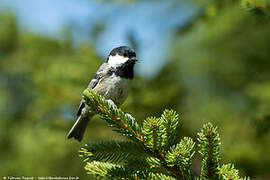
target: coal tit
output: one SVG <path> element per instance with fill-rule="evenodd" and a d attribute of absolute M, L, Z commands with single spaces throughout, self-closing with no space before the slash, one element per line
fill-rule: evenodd
<path fill-rule="evenodd" d="M 101 65 L 96 74 L 88 86 L 89 89 L 93 89 L 95 91 L 100 95 L 104 96 L 106 99 L 111 100 L 119 107 L 125 100 L 127 98 L 128 92 L 130 88 L 130 84 L 133 78 L 134 74 L 134 66 L 137 61 L 136 55 L 135 51 L 130 48 L 126 46 L 121 46 L 113 49 L 110 53 L 108 57 L 106 62 Z M 92 112 L 90 107 L 85 104 L 83 100 L 82 100 L 77 113 L 77 119 L 75 123 L 69 132 L 67 136 L 68 140 L 73 137 L 79 141 L 83 140 L 82 139 L 88 123 L 95 114 Z"/>

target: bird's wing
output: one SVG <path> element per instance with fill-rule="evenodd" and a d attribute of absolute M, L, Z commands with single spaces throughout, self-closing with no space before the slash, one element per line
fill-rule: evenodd
<path fill-rule="evenodd" d="M 88 86 L 88 89 L 94 89 L 99 82 L 103 79 L 108 72 L 109 70 L 110 72 L 109 67 L 107 63 L 103 63 L 98 70 L 96 74 L 92 80 L 90 82 Z M 80 116 L 82 111 L 82 110 L 85 106 L 84 100 L 81 100 L 81 102 L 77 112 L 77 116 Z"/>
<path fill-rule="evenodd" d="M 107 73 L 109 69 L 109 67 L 107 63 L 103 63 L 98 70 L 96 74 L 92 80 L 90 82 L 88 86 L 88 89 L 94 89 L 98 83 Z"/>

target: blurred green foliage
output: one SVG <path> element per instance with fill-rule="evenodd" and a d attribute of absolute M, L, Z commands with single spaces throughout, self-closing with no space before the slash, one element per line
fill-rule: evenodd
<path fill-rule="evenodd" d="M 1 97 L 0 102 L 1 121 L 0 122 L 0 149 L 1 155 L 0 174 L 14 176 L 18 175 L 33 176 L 78 176 L 85 180 L 86 174 L 82 171 L 83 165 L 79 160 L 77 152 L 82 145 L 74 141 L 66 140 L 65 136 L 75 119 L 75 114 L 83 91 L 86 87 L 103 61 L 95 54 L 92 47 L 88 45 L 83 45 L 78 48 L 74 48 L 70 38 L 66 33 L 61 40 L 56 40 L 26 32 L 20 32 L 16 18 L 11 14 L 3 12 L 0 16 L 0 82 L 1 80 L 0 93 Z M 158 82 L 164 82 L 173 75 L 167 66 L 161 74 L 151 81 L 138 77 L 129 98 L 123 108 L 128 111 L 135 112 L 137 118 L 142 120 L 145 116 L 159 114 L 165 107 L 172 106 L 176 106 L 178 97 L 180 93 L 179 85 L 172 82 L 168 84 L 168 89 L 161 88 L 163 84 Z M 112 136 L 119 137 L 103 122 L 96 119 L 91 122 L 86 135 L 85 141 L 107 139 Z M 167 92 L 171 93 L 168 98 L 159 98 Z"/>
<path fill-rule="evenodd" d="M 265 156 L 270 150 L 269 116 L 270 102 L 269 96 L 270 74 L 270 52 L 269 48 L 270 36 L 270 22 L 263 18 L 258 19 L 258 17 L 241 9 L 240 3 L 226 1 L 225 5 L 218 6 L 214 3 L 209 5 L 206 9 L 207 10 L 211 7 L 215 13 L 208 13 L 193 25 L 191 29 L 187 32 L 177 34 L 174 42 L 173 57 L 175 59 L 174 64 L 179 67 L 178 73 L 183 77 L 180 81 L 185 93 L 184 97 L 181 99 L 184 103 L 181 109 L 185 116 L 185 123 L 187 127 L 191 132 L 195 132 L 202 123 L 211 120 L 221 128 L 221 136 L 223 140 L 223 154 L 226 158 L 226 162 L 231 161 L 244 172 L 252 177 L 269 178 L 270 156 Z"/>
<path fill-rule="evenodd" d="M 72 48 L 72 44 L 68 38 L 61 40 L 55 40 L 29 33 L 21 33 L 18 28 L 16 20 L 12 14 L 1 14 L 0 19 L 0 79 L 1 83 L 0 90 L 1 97 L 0 102 L 1 121 L 0 122 L 0 150 L 1 154 L 0 175 L 57 176 L 66 176 L 64 175 L 84 177 L 87 176 L 78 167 L 83 167 L 78 160 L 77 152 L 80 145 L 65 139 L 66 134 L 72 123 L 73 122 L 65 120 L 73 120 L 75 111 L 80 100 L 81 91 L 85 88 L 99 66 L 102 62 L 93 51 L 91 46 L 84 46 L 76 50 Z M 106 134 L 102 132 L 95 136 L 92 133 L 92 139 L 97 139 Z M 99 123 L 95 127 L 99 131 Z"/>
<path fill-rule="evenodd" d="M 258 179 L 269 179 L 270 155 L 270 52 L 269 48 L 270 36 L 270 22 L 265 18 L 258 18 L 241 6 L 241 1 L 209 1 L 207 5 L 195 1 L 194 6 L 204 7 L 203 12 L 189 23 L 189 28 L 175 32 L 168 62 L 156 77 L 149 79 L 141 77 L 136 78 L 132 91 L 122 109 L 133 115 L 136 119 L 141 120 L 149 116 L 157 116 L 165 109 L 175 109 L 180 113 L 182 118 L 181 135 L 194 135 L 204 123 L 210 121 L 219 127 L 222 144 L 221 150 L 224 163 L 230 162 L 245 175 Z M 62 176 L 80 176 L 83 180 L 87 177 L 82 169 L 83 165 L 77 156 L 77 152 L 81 144 L 64 139 L 73 122 L 82 92 L 102 62 L 91 45 L 85 45 L 75 48 L 69 36 L 65 34 L 62 39 L 57 40 L 26 32 L 20 31 L 15 17 L 8 13 L 1 13 L 0 18 L 0 110 L 1 117 L 0 126 L 0 174 L 10 175 L 49 176 L 55 175 Z M 118 138 L 104 123 L 96 118 L 89 125 L 84 142 L 105 139 L 114 136 Z M 201 164 L 195 160 L 194 171 L 198 171 Z"/>

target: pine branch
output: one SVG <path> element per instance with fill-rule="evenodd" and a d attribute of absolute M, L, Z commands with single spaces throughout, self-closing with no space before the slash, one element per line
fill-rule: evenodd
<path fill-rule="evenodd" d="M 180 177 L 185 179 L 187 178 L 185 177 L 190 177 L 191 173 L 186 176 L 184 172 L 179 166 L 168 164 L 167 160 L 165 157 L 167 153 L 166 149 L 172 145 L 175 141 L 177 132 L 178 122 L 178 116 L 175 111 L 171 110 L 165 110 L 163 113 L 161 118 L 150 117 L 145 120 L 143 125 L 142 130 L 144 137 L 144 145 L 148 148 L 151 153 L 152 151 L 152 156 L 153 156 L 159 159 L 164 167 L 169 171 L 173 173 L 175 177 Z M 186 168 L 187 172 L 189 171 Z"/>
<path fill-rule="evenodd" d="M 144 138 L 144 144 L 147 148 L 151 155 L 159 159 L 162 164 L 163 167 L 174 174 L 175 177 L 180 177 L 185 179 L 185 176 L 183 171 L 177 166 L 168 165 L 167 159 L 165 157 L 167 153 L 167 151 L 165 151 L 165 147 L 169 144 L 175 141 L 176 132 L 176 124 L 178 124 L 178 115 L 173 111 L 165 110 L 163 113 L 163 117 L 159 118 L 150 117 L 145 120 L 142 129 L 143 134 Z M 171 130 L 170 128 L 172 127 L 175 129 Z M 171 133 L 169 133 L 169 128 Z"/>
<path fill-rule="evenodd" d="M 104 98 L 98 95 L 93 90 L 84 90 L 84 99 L 87 105 L 91 107 L 91 110 L 98 114 L 111 126 L 118 132 L 132 140 L 133 141 L 118 141 L 95 143 L 88 144 L 79 151 L 81 155 L 87 163 L 85 167 L 88 173 L 98 178 L 117 179 L 184 179 L 188 180 L 197 179 L 190 169 L 193 156 L 195 152 L 195 144 L 191 138 L 185 137 L 178 144 L 176 141 L 178 122 L 178 116 L 174 110 L 165 110 L 160 118 L 152 117 L 146 119 L 141 127 L 135 122 L 133 117 L 123 112 L 112 103 Z M 210 123 L 204 125 L 200 133 L 198 133 L 199 151 L 203 160 L 200 179 L 221 179 L 240 178 L 237 171 L 230 165 L 219 166 L 219 153 L 220 139 L 216 128 Z"/>
<path fill-rule="evenodd" d="M 154 173 L 146 171 L 138 171 L 134 169 L 127 167 L 123 165 L 117 165 L 110 163 L 106 163 L 94 161 L 90 163 L 87 163 L 86 167 L 85 168 L 88 174 L 93 175 L 98 178 L 115 179 L 154 179 L 175 180 L 173 177 L 167 176 L 161 173 Z"/>
<path fill-rule="evenodd" d="M 201 171 L 201 179 L 220 179 L 219 174 L 218 176 L 219 158 L 219 152 L 220 140 L 219 135 L 217 132 L 217 128 L 212 125 L 211 123 L 206 123 L 203 127 L 200 133 L 198 133 L 199 138 L 198 136 L 199 145 L 198 143 L 199 148 L 199 152 L 202 156 L 203 159 Z"/>
<path fill-rule="evenodd" d="M 176 137 L 178 129 L 178 116 L 175 111 L 171 110 L 165 110 L 162 115 L 160 119 L 161 121 L 161 128 L 160 126 L 162 136 L 166 138 L 163 138 L 162 146 L 165 153 L 168 149 L 168 148 L 174 144 L 175 144 Z"/>
<path fill-rule="evenodd" d="M 180 141 L 181 142 L 176 145 L 171 147 L 169 152 L 166 156 L 166 160 L 168 164 L 168 166 L 177 166 L 183 173 L 186 178 L 192 177 L 192 175 L 190 171 L 191 164 L 192 162 L 192 158 L 195 152 L 195 144 L 191 138 L 186 137 Z"/>
<path fill-rule="evenodd" d="M 143 147 L 141 144 L 136 143 L 128 141 L 107 141 L 109 142 L 104 142 L 87 144 L 83 147 L 82 147 L 80 151 L 80 155 L 84 160 L 89 162 L 94 161 L 110 162 L 114 163 L 118 163 L 129 160 L 139 157 L 143 157 L 147 156 Z"/>
<path fill-rule="evenodd" d="M 136 123 L 138 122 L 133 122 L 127 114 L 123 112 L 114 105 L 110 104 L 105 98 L 97 94 L 92 90 L 86 89 L 83 94 L 84 95 L 84 99 L 87 105 L 91 107 L 91 110 L 100 115 L 102 119 L 106 120 L 110 125 L 116 129 L 116 131 L 128 137 L 134 141 L 141 144 L 145 147 L 145 151 L 151 156 L 160 159 L 162 166 L 174 175 L 174 177 L 180 177 L 184 178 L 184 172 L 180 170 L 178 166 L 168 166 L 165 157 L 166 153 L 161 150 L 165 149 L 161 146 L 160 142 L 165 141 L 166 137 L 166 131 L 161 131 L 160 118 L 148 118 L 146 119 L 142 128 Z M 178 124 L 178 115 L 173 111 L 164 110 L 164 114 L 163 119 L 168 117 L 172 120 L 162 120 L 166 123 L 168 121 L 174 122 L 172 127 L 175 127 L 176 120 Z M 175 133 L 172 133 L 173 137 Z"/>
<path fill-rule="evenodd" d="M 240 178 L 239 173 L 239 171 L 234 168 L 234 165 L 230 164 L 224 164 L 226 165 L 222 165 L 219 169 L 219 175 L 223 178 L 221 179 L 228 180 L 228 179 L 231 180 L 229 179 L 236 180 L 247 180 L 250 178 Z"/>
<path fill-rule="evenodd" d="M 101 119 L 103 119 L 108 122 L 110 126 L 114 127 L 118 132 L 127 137 L 135 141 L 138 140 L 142 142 L 144 141 L 142 134 L 141 129 L 137 122 L 133 122 L 133 121 L 129 116 L 129 115 L 123 112 L 114 105 L 110 104 L 104 97 L 100 96 L 97 94 L 92 90 L 86 89 L 83 93 L 84 99 L 87 105 L 91 106 L 91 110 L 100 115 Z"/>
<path fill-rule="evenodd" d="M 147 171 L 155 174 L 156 173 L 162 174 L 168 176 L 170 176 L 170 174 L 164 166 L 163 168 L 161 161 L 157 158 L 152 157 L 148 157 L 146 158 L 139 158 L 126 161 L 126 166 L 140 171 L 144 171 L 147 170 Z"/>
<path fill-rule="evenodd" d="M 143 125 L 142 132 L 144 136 L 144 142 L 145 146 L 152 150 L 153 152 L 159 148 L 160 148 L 160 140 L 161 142 L 160 136 L 158 136 L 160 133 L 160 119 L 154 117 L 150 117 L 145 120 Z"/>

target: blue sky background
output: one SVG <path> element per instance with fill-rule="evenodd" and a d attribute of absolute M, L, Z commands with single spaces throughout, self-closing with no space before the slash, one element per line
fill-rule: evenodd
<path fill-rule="evenodd" d="M 185 3 L 168 3 L 165 1 L 153 1 L 127 4 L 123 4 L 85 0 L 78 1 L 72 0 L 0 0 L 0 9 L 14 12 L 17 16 L 22 30 L 38 33 L 55 38 L 59 38 L 64 28 L 69 26 L 74 27 L 73 31 L 75 40 L 78 44 L 82 43 L 95 43 L 96 50 L 101 57 L 105 58 L 111 49 L 117 46 L 124 45 L 128 45 L 127 37 L 127 33 L 133 32 L 139 45 L 138 56 L 141 61 L 137 68 L 139 74 L 151 77 L 155 75 L 166 61 L 167 59 L 174 30 L 186 22 L 193 12 L 192 5 Z M 93 42 L 91 35 L 94 26 L 106 22 L 106 28 L 98 38 Z"/>

